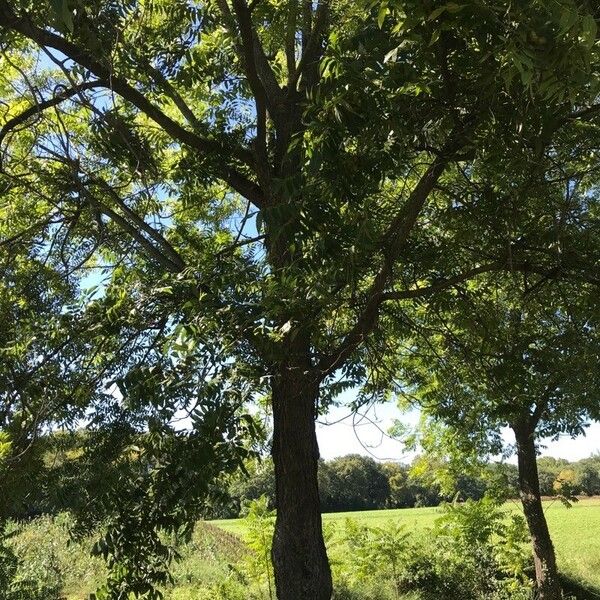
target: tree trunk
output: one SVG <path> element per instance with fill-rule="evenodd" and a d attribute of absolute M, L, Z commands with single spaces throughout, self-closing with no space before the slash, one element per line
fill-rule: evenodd
<path fill-rule="evenodd" d="M 554 548 L 550 535 L 541 500 L 534 435 L 533 428 L 526 426 L 513 426 L 517 444 L 519 484 L 521 500 L 532 543 L 538 594 L 539 600 L 560 600 L 562 596 L 558 578 Z"/>
<path fill-rule="evenodd" d="M 278 600 L 329 600 L 332 593 L 331 574 L 323 537 L 317 476 L 319 455 L 315 427 L 315 405 L 318 394 L 318 386 L 310 372 L 309 358 L 299 361 L 291 359 L 291 363 L 281 367 L 273 380 L 272 394 L 274 431 L 272 452 L 275 469 L 277 514 L 272 554 Z"/>

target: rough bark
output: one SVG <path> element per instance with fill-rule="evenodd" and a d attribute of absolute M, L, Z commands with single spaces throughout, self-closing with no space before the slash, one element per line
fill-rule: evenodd
<path fill-rule="evenodd" d="M 272 452 L 275 469 L 277 514 L 272 554 L 278 600 L 329 600 L 332 593 L 332 580 L 323 537 L 317 476 L 319 454 L 315 428 L 315 405 L 318 393 L 318 385 L 311 374 L 308 353 L 302 361 L 296 357 L 280 367 L 273 380 L 273 423 L 274 427 Z"/>
<path fill-rule="evenodd" d="M 525 425 L 513 426 L 517 444 L 518 466 L 520 496 L 532 543 L 538 596 L 539 600 L 560 600 L 562 595 L 558 577 L 554 547 L 550 535 L 542 504 L 540 489 L 533 427 Z"/>

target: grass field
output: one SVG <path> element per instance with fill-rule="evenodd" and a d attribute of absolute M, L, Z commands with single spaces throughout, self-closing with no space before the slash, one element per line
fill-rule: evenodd
<path fill-rule="evenodd" d="M 600 591 L 600 498 L 581 499 L 570 508 L 566 508 L 559 500 L 552 500 L 545 502 L 545 511 L 555 546 L 560 570 L 570 577 Z M 404 524 L 409 531 L 421 533 L 433 526 L 435 519 L 441 515 L 441 509 L 437 507 L 385 510 L 324 514 L 324 523 L 342 523 L 348 517 L 370 526 L 382 526 L 387 522 L 394 521 Z M 240 519 L 213 521 L 213 524 L 244 538 L 245 522 Z M 519 502 L 510 502 L 509 507 L 515 511 L 521 511 Z"/>

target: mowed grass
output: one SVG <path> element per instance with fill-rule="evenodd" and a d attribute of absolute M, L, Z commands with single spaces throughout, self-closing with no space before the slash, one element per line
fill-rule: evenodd
<path fill-rule="evenodd" d="M 441 509 L 437 507 L 425 507 L 427 508 L 397 509 L 328 513 L 323 515 L 324 524 L 343 525 L 344 521 L 349 518 L 371 527 L 382 526 L 389 522 L 402 522 L 409 531 L 421 532 L 428 527 L 432 526 L 435 519 L 441 515 Z M 211 520 L 212 524 L 220 527 L 243 538 L 246 530 L 246 525 L 243 519 Z"/>
<path fill-rule="evenodd" d="M 576 580 L 600 591 L 600 498 L 585 498 L 567 508 L 558 500 L 548 500 L 544 504 L 547 519 L 556 550 L 559 568 L 563 573 Z M 438 507 L 331 513 L 323 515 L 324 523 L 343 524 L 347 517 L 369 526 L 383 526 L 391 521 L 404 524 L 407 530 L 421 535 L 431 527 L 442 512 Z M 211 522 L 223 529 L 243 538 L 245 533 L 245 522 L 241 519 L 231 519 Z M 521 511 L 520 503 L 515 501 L 507 504 L 508 510 Z"/>
<path fill-rule="evenodd" d="M 581 500 L 568 509 L 558 501 L 546 503 L 546 514 L 549 526 L 556 550 L 559 569 L 564 573 L 583 583 L 591 585 L 600 592 L 600 498 Z"/>

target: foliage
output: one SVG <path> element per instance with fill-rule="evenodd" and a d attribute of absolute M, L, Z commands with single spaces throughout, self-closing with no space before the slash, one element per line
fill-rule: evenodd
<path fill-rule="evenodd" d="M 3 529 L 0 533 L 0 591 L 0 598 L 3 600 L 10 600 L 13 595 L 11 591 L 14 587 L 13 583 L 18 565 L 18 560 L 14 553 L 7 545 L 8 535 Z"/>
<path fill-rule="evenodd" d="M 271 509 L 275 506 L 275 477 L 273 463 L 269 458 L 265 458 L 259 461 L 249 461 L 246 465 L 246 473 L 238 473 L 228 487 L 228 494 L 232 499 L 234 506 L 232 516 L 245 516 L 249 511 L 252 501 L 256 501 L 262 498 L 266 498 Z"/>
<path fill-rule="evenodd" d="M 519 498 L 517 465 L 507 462 L 482 462 L 466 465 L 432 462 L 431 457 L 422 455 L 416 457 L 411 465 L 393 462 L 376 463 L 377 469 L 386 475 L 390 493 L 372 508 L 407 508 L 417 506 L 436 506 L 445 500 L 452 500 L 457 494 L 460 500 L 478 500 L 486 494 L 502 500 Z M 275 507 L 273 465 L 268 458 L 258 463 L 251 461 L 246 465 L 249 475 L 238 474 L 228 484 L 226 499 L 223 503 L 217 500 L 210 508 L 209 514 L 220 514 L 219 519 L 246 515 L 248 502 L 265 495 L 269 500 L 269 506 Z M 543 456 L 537 459 L 542 496 L 553 496 L 557 493 L 554 485 L 561 472 L 567 470 L 574 472 L 572 495 L 600 495 L 600 462 L 596 455 L 575 462 Z M 340 482 L 341 474 L 335 474 L 335 467 L 345 462 L 339 459 L 333 461 L 321 461 L 319 479 L 323 512 L 363 510 L 360 498 L 348 501 L 349 493 Z M 367 481 L 367 487 L 373 486 L 368 477 L 373 471 L 368 469 L 359 476 Z M 444 494 L 438 485 L 442 479 L 445 483 Z M 340 487 L 331 486 L 331 481 L 336 481 Z M 461 465 L 465 466 L 461 470 L 456 470 Z M 353 463 L 358 467 L 364 463 Z"/>
<path fill-rule="evenodd" d="M 460 463 L 453 465 L 432 461 L 431 456 L 416 456 L 411 465 L 393 462 L 375 463 L 368 459 L 357 461 L 355 456 L 320 462 L 319 480 L 323 512 L 329 512 L 389 508 L 407 508 L 417 506 L 435 506 L 454 498 L 479 500 L 485 493 L 501 500 L 518 498 L 518 474 L 516 465 L 506 462 L 477 463 L 468 465 L 459 470 Z M 81 487 L 80 461 L 85 445 L 82 432 L 75 434 L 57 434 L 42 437 L 39 442 L 42 446 L 41 459 L 46 468 L 37 472 L 35 482 L 30 482 L 24 492 L 27 502 L 25 510 L 10 513 L 10 518 L 23 518 L 33 514 L 56 514 L 64 510 L 83 511 L 89 501 Z M 229 518 L 246 515 L 252 502 L 263 496 L 267 497 L 270 509 L 275 507 L 273 463 L 266 457 L 259 461 L 254 458 L 244 461 L 245 473 L 240 471 L 227 478 L 220 479 L 218 493 L 212 493 L 200 510 L 204 518 Z M 556 484 L 562 471 L 569 471 L 570 496 L 585 495 L 599 495 L 600 463 L 596 456 L 574 462 L 546 457 L 538 458 L 541 489 L 542 496 L 557 496 Z M 381 489 L 381 475 L 386 477 L 389 493 L 365 502 L 363 498 L 364 489 Z M 365 484 L 363 490 L 357 485 L 358 495 L 345 486 L 349 477 Z M 96 472 L 93 481 L 107 476 L 104 472 Z M 341 465 L 352 466 L 352 470 L 336 470 Z M 443 490 L 439 487 L 441 480 L 445 486 Z M 93 446 L 98 453 L 100 446 Z"/>
<path fill-rule="evenodd" d="M 101 508 L 100 514 L 109 516 L 108 530 L 94 546 L 94 553 L 103 556 L 107 561 L 110 570 L 107 584 L 97 591 L 97 598 L 112 598 L 129 591 L 151 597 L 163 597 L 155 586 L 169 582 L 168 567 L 177 553 L 175 548 L 165 540 L 165 534 L 186 539 L 191 536 L 191 526 L 203 510 L 198 498 L 206 497 L 210 490 L 209 485 L 222 474 L 238 467 L 239 456 L 244 456 L 244 446 L 239 446 L 238 455 L 231 453 L 237 438 L 246 439 L 238 432 L 239 423 L 228 411 L 215 409 L 205 423 L 197 419 L 194 433 L 182 432 L 167 437 L 150 434 L 141 437 L 138 446 L 129 450 L 140 454 L 139 463 L 133 464 L 137 477 L 118 480 L 112 493 L 94 499 Z"/>
<path fill-rule="evenodd" d="M 402 571 L 411 549 L 407 540 L 409 535 L 403 525 L 391 525 L 385 528 L 368 527 L 348 519 L 345 524 L 345 528 L 343 541 L 353 557 L 353 567 L 348 580 L 350 584 L 356 585 L 373 577 L 373 571 L 377 571 L 377 576 L 382 576 L 392 583 L 396 598 L 400 597 L 403 587 Z"/>
<path fill-rule="evenodd" d="M 255 600 L 265 597 L 265 587 L 257 588 L 245 574 L 246 555 L 250 551 L 240 538 L 224 531 L 221 527 L 229 527 L 230 523 L 216 525 L 199 522 L 195 529 L 190 542 L 177 546 L 182 558 L 172 569 L 175 584 L 164 589 L 167 600 L 195 600 L 207 597 L 211 600 L 240 600 L 244 598 Z M 19 559 L 20 570 L 29 562 L 28 574 L 36 573 L 42 581 L 50 575 L 45 571 L 49 549 L 54 548 L 55 561 L 65 585 L 61 595 L 71 598 L 86 598 L 102 577 L 102 560 L 89 558 L 89 540 L 68 544 L 67 523 L 62 516 L 58 519 L 38 518 L 19 527 L 6 544 Z M 593 534 L 600 525 L 600 509 L 597 498 L 583 501 L 567 511 L 559 502 L 547 502 L 545 506 L 563 572 L 592 593 L 600 584 L 598 574 L 599 538 Z M 339 542 L 344 536 L 346 515 L 325 515 L 328 543 L 335 574 L 335 598 L 349 600 L 396 599 L 389 576 L 389 564 L 378 563 L 373 567 L 377 574 L 379 567 L 386 573 L 364 579 L 358 578 L 354 570 L 355 558 L 346 545 Z M 353 513 L 350 517 L 358 527 L 365 525 L 387 532 L 403 525 L 409 536 L 400 547 L 413 549 L 413 561 L 417 562 L 417 549 L 422 548 L 424 556 L 418 559 L 419 564 L 427 565 L 426 558 L 440 551 L 441 543 L 432 533 L 434 521 L 440 517 L 440 509 L 428 509 Z M 506 506 L 505 526 L 510 528 L 510 515 L 520 514 L 514 502 Z M 401 600 L 423 600 L 424 595 L 417 591 L 404 593 Z M 492 539 L 496 553 L 501 548 Z M 243 519 L 235 523 L 244 526 Z M 245 536 L 243 527 L 239 535 Z"/>
<path fill-rule="evenodd" d="M 529 540 L 524 518 L 520 515 L 509 514 L 495 500 L 485 496 L 482 500 L 476 502 L 468 500 L 463 504 L 455 504 L 446 506 L 446 514 L 438 520 L 437 524 L 442 536 L 453 540 L 466 551 L 474 553 L 478 561 L 490 564 L 484 571 L 491 569 L 500 580 L 494 583 L 495 590 L 507 597 L 522 595 L 529 589 L 531 584 L 527 575 L 530 559 L 524 544 Z"/>
<path fill-rule="evenodd" d="M 272 542 L 275 520 L 275 511 L 269 509 L 269 502 L 266 496 L 261 497 L 249 503 L 246 516 L 247 530 L 246 541 L 252 553 L 248 557 L 246 563 L 246 569 L 250 578 L 261 583 L 266 583 L 269 600 L 274 600 L 274 586 L 271 560 Z"/>
<path fill-rule="evenodd" d="M 489 485 L 486 466 L 482 466 L 477 473 L 469 474 L 464 473 L 443 493 L 438 484 L 427 476 L 417 474 L 412 466 L 394 462 L 378 463 L 371 458 L 355 455 L 348 455 L 326 461 L 320 460 L 318 477 L 322 512 L 331 512 L 438 505 L 443 499 L 452 499 L 458 491 L 462 499 L 471 498 L 478 499 L 483 495 Z M 270 507 L 276 507 L 274 472 L 272 460 L 266 457 L 259 461 L 251 460 L 245 463 L 246 473 L 239 473 L 223 483 L 226 489 L 222 498 L 216 498 L 207 508 L 205 515 L 211 518 L 225 518 L 246 515 L 252 502 L 263 496 L 267 498 Z M 514 497 L 515 491 L 507 489 L 505 496 Z M 421 462 L 420 458 L 414 462 Z"/>
<path fill-rule="evenodd" d="M 175 554 L 160 535 L 185 534 L 220 480 L 247 459 L 258 428 L 246 414 L 246 404 L 262 396 L 273 406 L 277 489 L 294 489 L 293 474 L 308 468 L 313 482 L 300 490 L 310 496 L 291 507 L 280 501 L 277 544 L 307 535 L 306 558 L 294 558 L 297 573 L 328 573 L 320 529 L 299 518 L 294 532 L 281 525 L 290 512 L 318 513 L 316 451 L 313 418 L 349 387 L 362 387 L 358 402 L 395 393 L 397 369 L 386 357 L 404 354 L 420 324 L 425 299 L 441 309 L 459 284 L 494 284 L 494 278 L 525 274 L 528 288 L 538 289 L 552 277 L 584 279 L 595 259 L 577 218 L 584 215 L 597 166 L 597 10 L 584 1 L 425 3 L 415 0 L 300 2 L 59 0 L 48 3 L 0 0 L 0 145 L 0 232 L 11 284 L 2 286 L 2 351 L 20 378 L 2 370 L 0 395 L 18 395 L 0 426 L 27 434 L 11 437 L 16 458 L 42 427 L 72 426 L 84 418 L 91 429 L 73 478 L 81 477 L 93 524 L 105 518 L 109 525 L 98 548 L 112 567 L 107 595 L 154 594 Z M 564 236 L 557 242 L 564 189 L 576 183 L 587 191 L 573 195 Z M 576 432 L 581 420 L 566 409 L 560 427 Z M 295 421 L 290 413 L 301 408 L 306 418 Z M 291 422 L 303 435 L 286 435 Z M 291 455 L 293 470 L 279 463 Z M 321 563 L 300 569 L 303 560 Z M 330 594 L 326 581 L 318 593 Z"/>
<path fill-rule="evenodd" d="M 320 463 L 320 492 L 323 511 L 365 510 L 384 506 L 386 500 L 390 494 L 388 479 L 381 466 L 373 458 L 353 454 Z"/>
<path fill-rule="evenodd" d="M 67 587 L 67 577 L 71 586 L 74 581 L 86 580 L 91 585 L 98 582 L 102 572 L 103 565 L 90 557 L 83 547 L 70 545 L 65 518 L 61 517 L 56 519 L 44 517 L 25 525 L 8 525 L 4 537 L 2 547 L 5 553 L 3 557 L 10 557 L 10 567 L 11 582 L 1 587 L 7 595 L 6 600 L 61 600 Z"/>
<path fill-rule="evenodd" d="M 343 544 L 347 557 L 334 564 L 337 576 L 343 584 L 357 587 L 367 582 L 388 581 L 392 583 L 394 598 L 400 598 L 411 592 L 418 592 L 426 598 L 470 598 L 474 599 L 495 598 L 530 598 L 531 584 L 526 572 L 529 566 L 528 554 L 524 546 L 527 537 L 523 518 L 516 515 L 509 515 L 490 499 L 454 505 L 448 505 L 445 514 L 437 520 L 436 527 L 423 538 L 410 536 L 403 525 L 397 524 L 384 527 L 370 527 L 350 520 L 346 521 L 344 532 L 338 543 Z"/>

